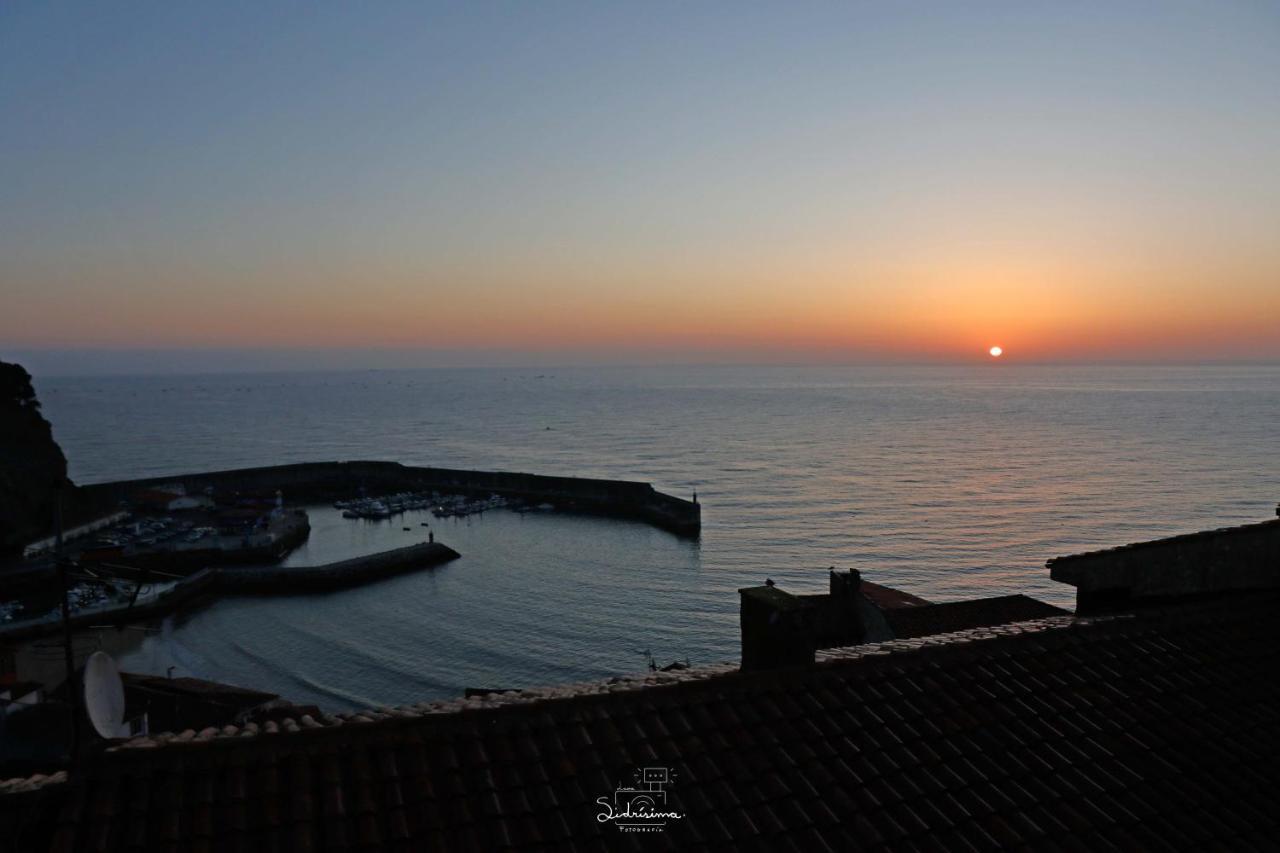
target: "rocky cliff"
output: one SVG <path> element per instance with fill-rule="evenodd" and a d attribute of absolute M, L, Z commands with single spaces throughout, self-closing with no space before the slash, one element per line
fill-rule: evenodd
<path fill-rule="evenodd" d="M 20 554 L 23 545 L 43 535 L 50 529 L 54 513 L 56 491 L 60 488 L 71 489 L 65 456 L 53 438 L 50 423 L 42 416 L 29 374 L 22 366 L 0 361 L 0 561 Z"/>

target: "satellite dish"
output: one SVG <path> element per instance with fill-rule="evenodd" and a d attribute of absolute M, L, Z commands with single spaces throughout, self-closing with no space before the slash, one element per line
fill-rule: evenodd
<path fill-rule="evenodd" d="M 96 651 L 87 660 L 84 672 L 84 693 L 86 712 L 95 731 L 104 738 L 118 738 L 120 734 L 125 712 L 125 698 L 122 680 L 114 660 L 103 651 Z"/>

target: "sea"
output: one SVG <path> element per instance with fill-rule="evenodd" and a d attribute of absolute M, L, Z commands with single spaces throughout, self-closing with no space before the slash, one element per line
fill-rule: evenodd
<path fill-rule="evenodd" d="M 257 688 L 334 711 L 457 697 L 468 687 L 515 688 L 610 678 L 681 660 L 696 665 L 738 659 L 738 589 L 772 580 L 787 592 L 824 592 L 829 568 L 858 568 L 865 578 L 939 602 L 1019 592 L 1068 608 L 1075 590 L 1051 581 L 1044 562 L 1057 555 L 1274 517 L 1280 494 L 1280 366 L 1037 366 L 997 363 L 971 366 L 490 368 L 219 375 L 37 378 L 37 391 L 77 483 L 304 461 L 379 459 L 408 464 L 641 480 L 680 497 L 699 496 L 704 525 L 699 538 L 683 538 L 642 523 L 565 513 L 495 510 L 462 519 L 436 519 L 423 511 L 380 522 L 344 519 L 330 506 L 311 506 L 312 535 L 287 564 L 316 564 L 424 540 L 428 529 L 463 556 L 450 564 L 340 592 L 268 598 L 230 598 L 141 627 L 120 660 L 122 670 L 193 676 Z"/>

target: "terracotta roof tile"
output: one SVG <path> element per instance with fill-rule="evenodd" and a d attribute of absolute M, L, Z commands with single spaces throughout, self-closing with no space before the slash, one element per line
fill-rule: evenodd
<path fill-rule="evenodd" d="M 1023 595 L 1012 595 L 965 601 L 888 609 L 883 613 L 895 637 L 900 640 L 918 638 L 976 628 L 993 628 L 1011 623 L 1063 615 L 1066 611 Z"/>
<path fill-rule="evenodd" d="M 1040 849 L 1173 848 L 1256 844 L 1275 837 L 1278 815 L 1268 799 L 1280 775 L 1280 688 L 1267 676 L 1280 654 L 1274 595 L 1246 601 L 1154 611 L 1140 616 L 1082 620 L 1058 616 L 931 637 L 820 652 L 815 667 L 738 675 L 731 666 L 368 712 L 148 737 L 99 756 L 84 777 L 69 785 L 65 776 L 0 781 L 0 816 L 70 850 L 206 845 L 210 849 L 590 849 L 602 845 L 641 850 L 641 839 L 596 820 L 596 797 L 610 797 L 638 766 L 671 766 L 670 805 L 686 817 L 669 823 L 664 840 L 671 845 L 774 849 L 988 849 L 994 846 L 1030 846 Z"/>

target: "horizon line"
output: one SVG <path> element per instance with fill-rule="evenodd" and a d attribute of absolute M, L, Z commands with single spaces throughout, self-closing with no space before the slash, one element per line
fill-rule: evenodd
<path fill-rule="evenodd" d="M 84 365 L 55 364 L 67 357 L 105 353 L 146 358 L 183 354 L 211 356 L 226 355 L 241 358 L 257 354 L 302 355 L 314 352 L 340 356 L 345 350 L 318 350 L 293 348 L 209 349 L 165 348 L 137 349 L 78 348 L 74 349 L 0 351 L 0 360 L 22 365 L 33 377 L 80 378 L 124 378 L 154 376 L 205 376 L 436 371 L 453 370 L 507 370 L 530 371 L 599 369 L 696 368 L 772 369 L 785 368 L 928 368 L 985 367 L 995 369 L 1038 367 L 1141 367 L 1164 368 L 1189 367 L 1280 367 L 1280 358 L 1236 357 L 1203 358 L 1185 357 L 1086 358 L 1082 357 L 1027 359 L 1005 356 L 994 358 L 921 357 L 913 358 L 867 356 L 841 359 L 803 358 L 770 359 L 725 357 L 618 360 L 586 359 L 529 363 L 526 357 L 539 354 L 487 350 L 513 358 L 509 362 L 432 364 L 366 364 L 324 365 L 286 364 L 180 365 L 166 364 L 104 365 L 99 369 L 85 369 Z M 456 356 L 470 354 L 482 356 L 486 351 L 454 351 L 392 348 L 351 351 L 353 356 L 359 353 L 417 353 Z M 514 360 L 520 355 L 526 356 L 523 362 Z"/>

